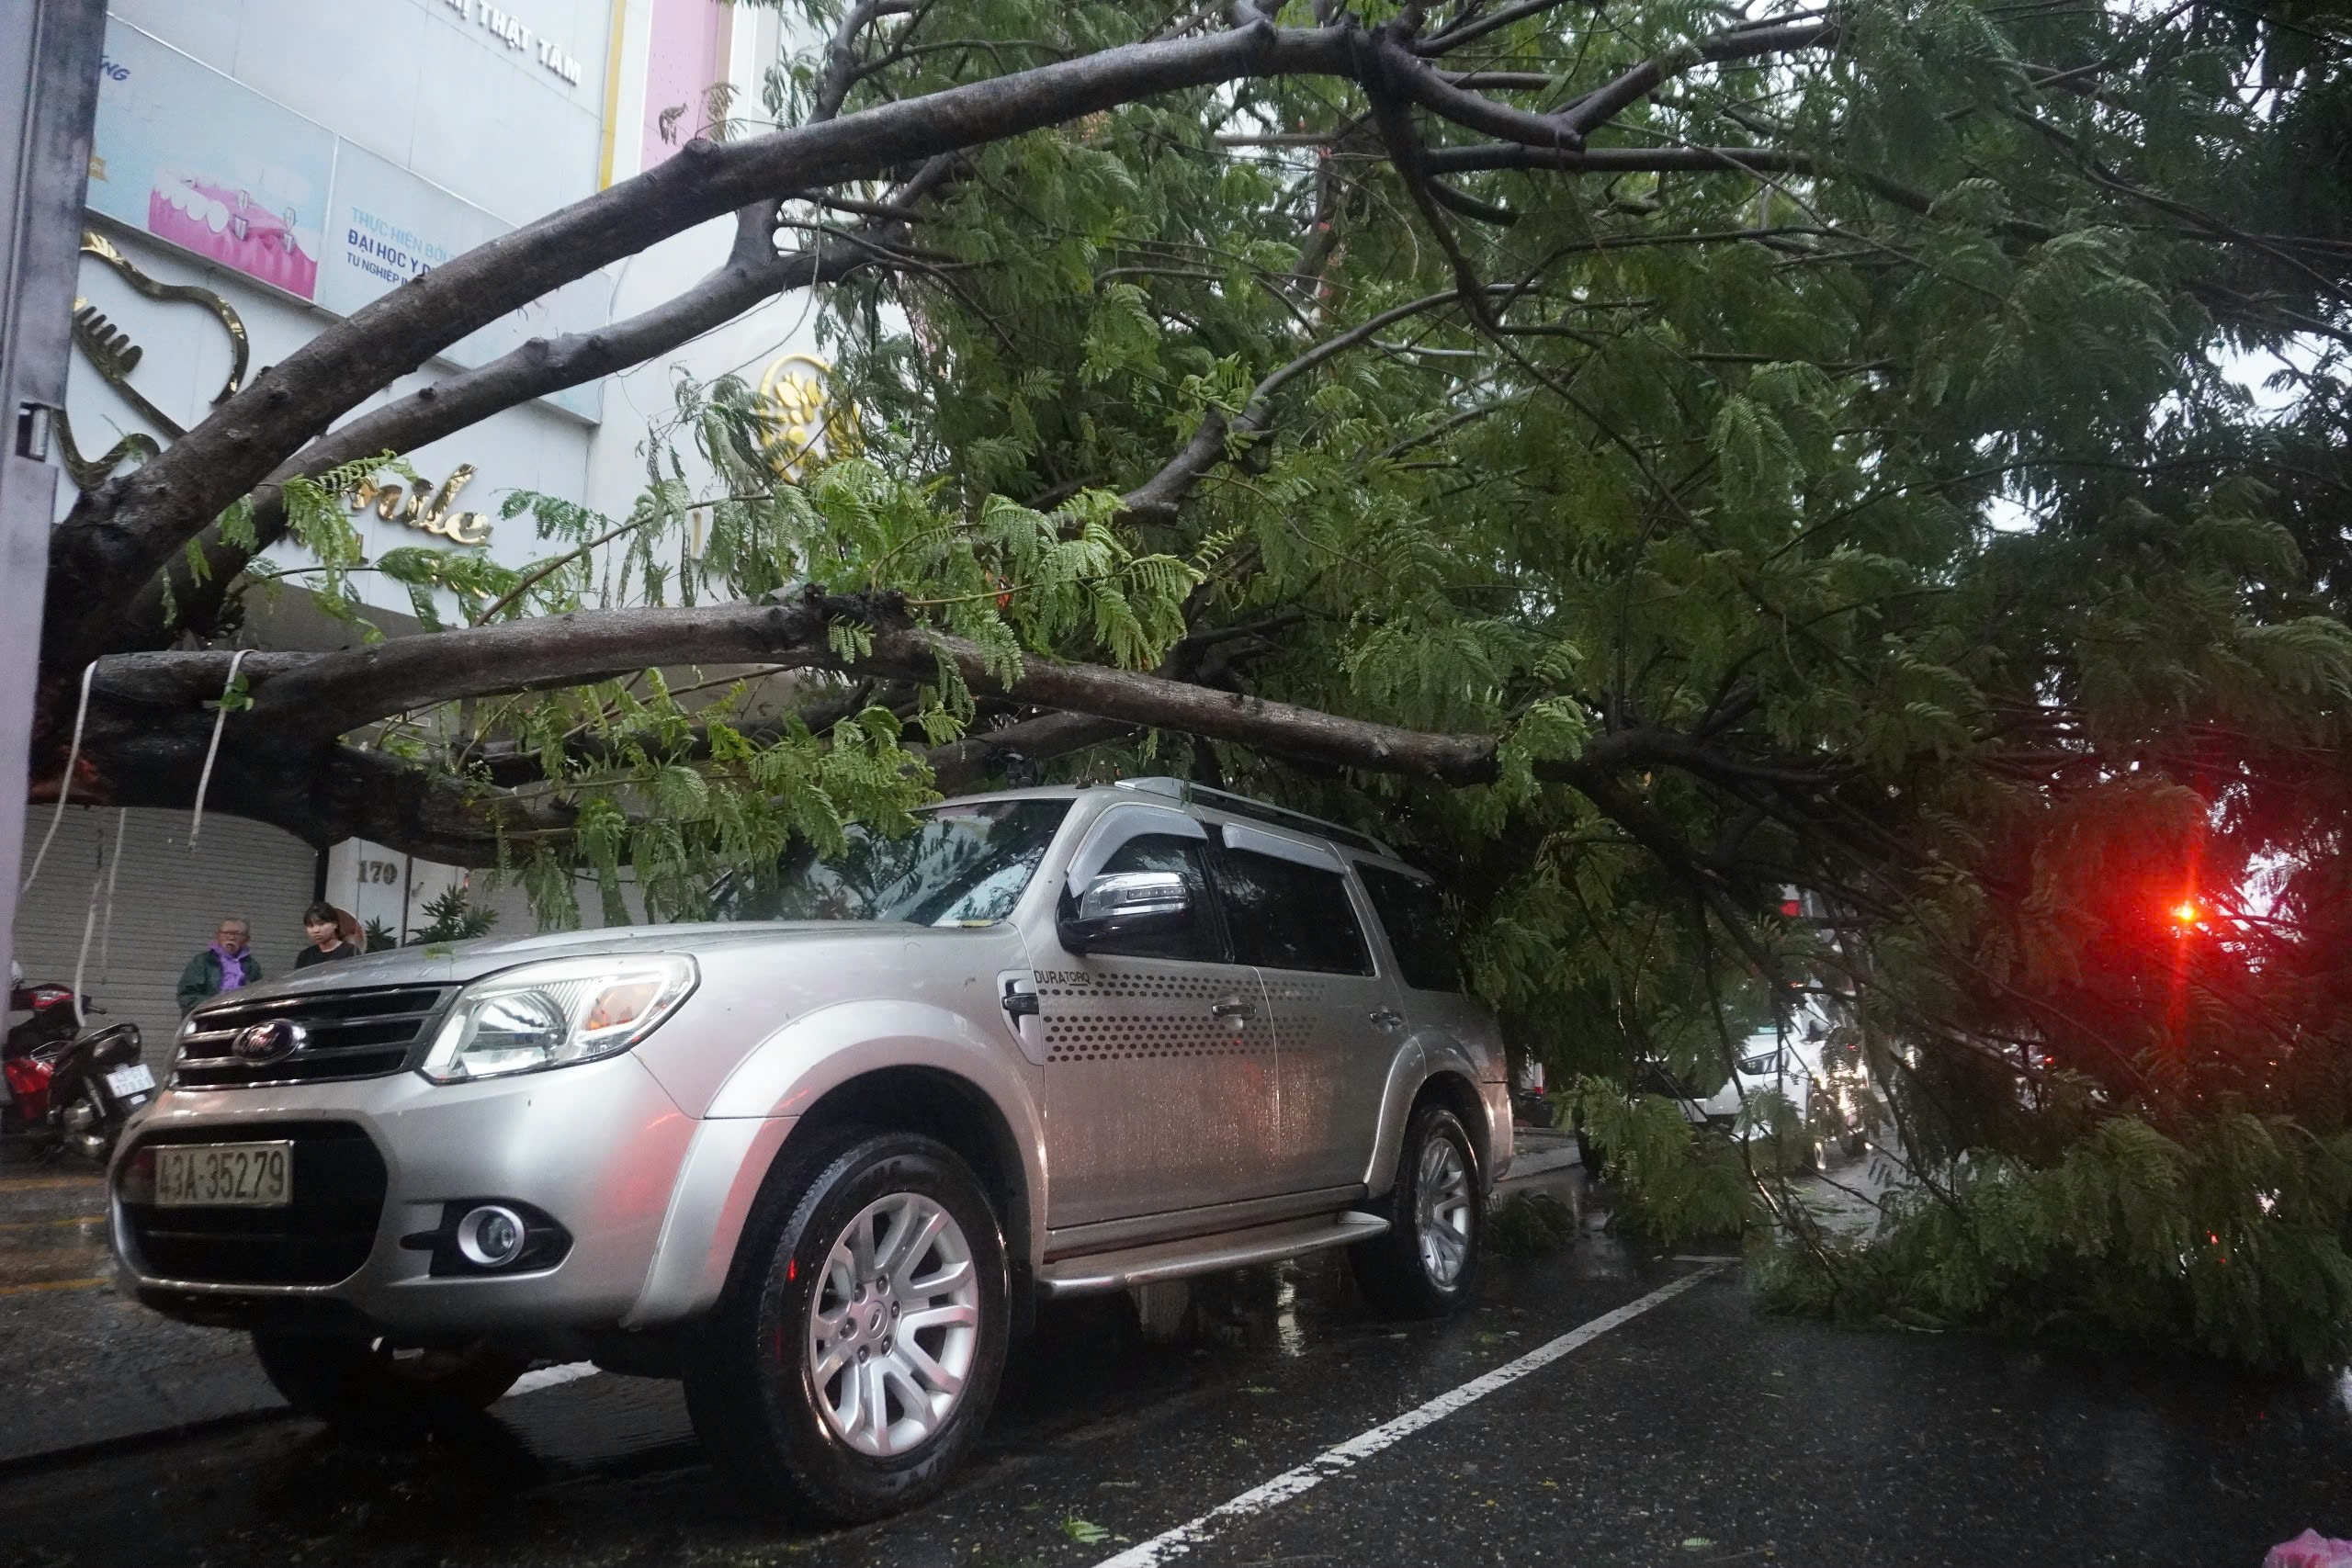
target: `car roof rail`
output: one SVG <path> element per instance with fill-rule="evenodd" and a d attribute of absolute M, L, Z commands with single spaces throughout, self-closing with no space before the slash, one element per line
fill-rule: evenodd
<path fill-rule="evenodd" d="M 1168 776 L 1147 776 L 1115 781 L 1115 788 L 1159 795 L 1276 825 L 1308 831 L 1394 860 L 1403 859 L 1385 842 L 1360 830 L 1254 798 Z"/>

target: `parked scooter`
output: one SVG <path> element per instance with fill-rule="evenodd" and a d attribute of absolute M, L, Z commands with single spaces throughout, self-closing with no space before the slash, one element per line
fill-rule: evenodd
<path fill-rule="evenodd" d="M 142 1042 L 137 1025 L 127 1022 L 99 1029 L 84 1029 L 81 1020 L 105 1010 L 83 997 L 78 1017 L 72 989 L 61 986 L 11 984 L 9 1010 L 30 1015 L 8 1030 L 0 1053 L 0 1135 L 24 1139 L 47 1158 L 69 1150 L 101 1164 L 107 1160 L 126 1119 L 153 1098 L 155 1084 L 152 1072 L 141 1061 Z"/>

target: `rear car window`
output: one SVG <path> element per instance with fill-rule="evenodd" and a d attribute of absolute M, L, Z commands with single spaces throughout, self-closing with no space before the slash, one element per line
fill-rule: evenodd
<path fill-rule="evenodd" d="M 1215 859 L 1216 874 L 1238 962 L 1271 968 L 1358 975 L 1374 973 L 1369 952 L 1348 897 L 1343 874 L 1246 851 L 1225 849 Z"/>
<path fill-rule="evenodd" d="M 1437 889 L 1431 885 L 1396 872 L 1359 863 L 1357 869 L 1395 955 L 1405 985 L 1421 990 L 1458 992 L 1463 989 L 1461 968 Z"/>

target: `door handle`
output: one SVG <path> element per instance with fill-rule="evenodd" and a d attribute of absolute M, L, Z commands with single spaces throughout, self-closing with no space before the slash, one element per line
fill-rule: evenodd
<path fill-rule="evenodd" d="M 1368 1015 L 1371 1021 L 1382 1029 L 1393 1029 L 1403 1025 L 1406 1021 L 1402 1014 L 1391 1009 L 1383 1008 L 1372 1010 Z"/>
<path fill-rule="evenodd" d="M 1222 1020 L 1239 1019 L 1245 1020 L 1255 1016 L 1255 1009 L 1244 1000 L 1227 999 L 1213 1003 L 1209 1010 L 1211 1017 Z"/>
<path fill-rule="evenodd" d="M 1019 981 L 1008 979 L 1004 984 L 1001 1004 L 1005 1011 L 1016 1021 L 1024 1017 L 1039 1017 L 1041 1012 L 1041 1003 L 1036 992 L 1018 989 Z"/>

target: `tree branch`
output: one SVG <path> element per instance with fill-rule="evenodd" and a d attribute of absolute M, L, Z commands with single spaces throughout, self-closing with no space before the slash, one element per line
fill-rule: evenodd
<path fill-rule="evenodd" d="M 1111 109 L 1139 97 L 1251 75 L 1350 73 L 1349 36 L 1334 29 L 1283 29 L 1263 22 L 1210 37 L 1133 45 L 725 145 L 696 140 L 661 164 L 430 270 L 310 339 L 154 460 L 85 498 L 53 535 L 44 649 L 51 655 L 105 645 L 105 625 L 187 538 L 264 479 L 328 422 L 462 336 L 596 268 L 706 220 L 781 194 L 874 176 L 894 166 Z"/>
<path fill-rule="evenodd" d="M 157 459 L 85 497 L 53 535 L 43 655 L 53 668 L 109 644 L 109 625 L 184 544 L 241 495 L 267 481 L 329 421 L 468 333 L 601 265 L 727 210 L 745 209 L 1096 113 L 1144 97 L 1251 76 L 1361 76 L 1375 65 L 1393 90 L 1451 121 L 1516 141 L 1501 149 L 1441 149 L 1422 161 L 1426 170 L 1514 166 L 1588 170 L 1801 166 L 1801 155 L 1748 150 L 1582 149 L 1577 130 L 1559 117 L 1533 115 L 1460 88 L 1385 30 L 1368 35 L 1352 21 L 1314 28 L 1281 28 L 1252 12 L 1253 20 L 1218 34 L 1129 45 L 723 145 L 697 140 L 658 166 L 434 268 L 320 333 L 254 381 Z M 1819 28 L 1727 33 L 1698 48 L 1721 59 L 1795 45 Z M 829 63 L 838 68 L 853 52 L 846 40 L 873 7 L 862 5 L 846 17 Z M 718 311 L 731 296 L 722 282 L 680 309 Z M 591 333 L 567 346 L 590 355 L 609 333 Z M 841 95 L 820 90 L 820 109 L 837 107 Z"/>

